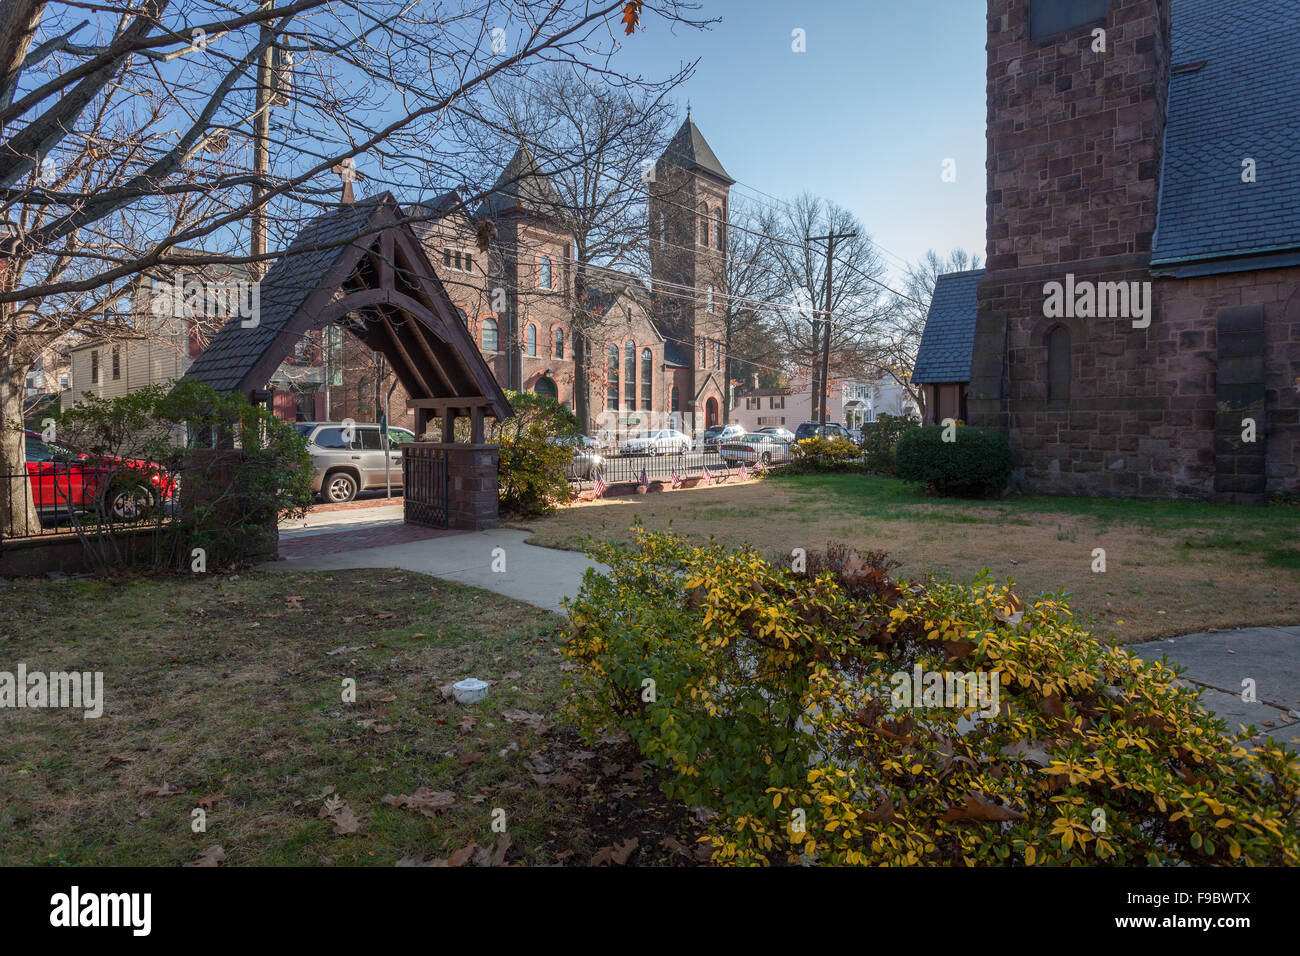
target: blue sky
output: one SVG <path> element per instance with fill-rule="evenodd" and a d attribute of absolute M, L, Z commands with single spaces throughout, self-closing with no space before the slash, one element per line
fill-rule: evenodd
<path fill-rule="evenodd" d="M 807 189 L 850 208 L 889 255 L 885 258 L 896 271 L 899 259 L 914 261 L 930 247 L 943 254 L 958 246 L 984 255 L 985 4 L 979 0 L 713 0 L 703 0 L 702 16 L 723 20 L 706 32 L 679 29 L 675 36 L 662 21 L 648 23 L 649 30 L 627 39 L 619 56 L 625 68 L 660 76 L 682 61 L 700 57 L 698 71 L 679 94 L 726 169 L 744 185 L 785 199 Z M 791 32 L 798 27 L 806 31 L 806 53 L 793 53 Z M 941 181 L 942 164 L 947 157 L 956 160 L 956 182 Z M 739 187 L 740 196 L 755 196 Z"/>

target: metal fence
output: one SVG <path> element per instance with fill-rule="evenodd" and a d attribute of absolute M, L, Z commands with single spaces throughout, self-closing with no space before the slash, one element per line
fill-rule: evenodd
<path fill-rule="evenodd" d="M 636 455 L 603 456 L 603 465 L 599 472 L 601 479 L 608 485 L 628 482 L 637 483 L 644 472 L 648 481 L 661 480 L 670 482 L 674 473 L 682 479 L 700 476 L 707 467 L 711 474 L 727 474 L 737 471 L 742 464 L 752 472 L 761 460 L 764 467 L 778 468 L 792 460 L 788 449 L 781 447 L 758 453 L 728 452 L 728 459 L 724 459 L 720 453 L 714 450 L 662 456 Z M 570 480 L 586 483 L 591 479 L 584 475 Z"/>
<path fill-rule="evenodd" d="M 157 471 L 136 475 L 129 470 L 72 462 L 34 462 L 22 473 L 0 473 L 0 538 L 10 540 L 72 534 L 79 530 L 129 530 L 156 525 L 174 518 L 178 477 Z"/>

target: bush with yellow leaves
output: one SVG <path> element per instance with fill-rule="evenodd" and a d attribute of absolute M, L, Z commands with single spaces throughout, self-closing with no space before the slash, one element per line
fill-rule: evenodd
<path fill-rule="evenodd" d="M 691 547 L 676 537 L 640 532 L 635 546 L 599 549 L 610 574 L 589 573 L 570 611 L 571 633 L 564 653 L 578 665 L 573 705 L 586 735 L 624 731 L 647 758 L 667 771 L 671 796 L 717 811 L 710 835 L 714 861 L 728 864 L 1007 865 L 1294 865 L 1300 861 L 1296 820 L 1300 791 L 1300 760 L 1273 743 L 1248 751 L 1167 667 L 1095 641 L 1074 625 L 1063 600 L 1049 597 L 1025 607 L 1009 590 L 982 577 L 971 586 L 933 581 L 924 586 L 893 581 L 885 556 L 832 548 L 800 574 L 774 565 L 753 552 Z M 978 675 L 997 695 L 994 707 L 960 678 Z"/>

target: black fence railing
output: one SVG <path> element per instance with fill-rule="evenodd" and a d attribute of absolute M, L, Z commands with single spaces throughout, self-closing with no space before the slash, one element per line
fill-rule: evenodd
<path fill-rule="evenodd" d="M 743 465 L 752 472 L 760 463 L 766 468 L 778 468 L 792 460 L 789 451 L 783 447 L 769 449 L 748 450 L 728 449 L 725 456 L 716 450 L 654 456 L 644 455 L 624 455 L 604 456 L 598 473 L 606 485 L 639 481 L 644 471 L 647 481 L 670 481 L 675 473 L 682 480 L 701 476 L 706 468 L 714 475 L 731 476 Z M 584 469 L 574 480 L 586 485 L 591 483 L 594 476 L 592 469 Z"/>
<path fill-rule="evenodd" d="M 179 478 L 159 470 L 142 470 L 82 462 L 31 462 L 24 473 L 0 473 L 0 538 L 9 540 L 75 533 L 79 530 L 126 530 L 153 526 L 174 516 Z"/>

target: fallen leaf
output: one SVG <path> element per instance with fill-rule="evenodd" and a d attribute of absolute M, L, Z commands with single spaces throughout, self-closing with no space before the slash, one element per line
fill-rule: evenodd
<path fill-rule="evenodd" d="M 592 856 L 591 866 L 610 865 L 625 865 L 632 855 L 638 849 L 639 839 L 634 837 L 626 841 L 602 848 Z"/>
<path fill-rule="evenodd" d="M 1009 821 L 1024 820 L 1023 815 L 1009 808 L 1004 807 L 973 791 L 965 793 L 963 808 L 950 808 L 941 817 L 942 822 L 969 821 Z"/>
<path fill-rule="evenodd" d="M 226 860 L 226 855 L 222 847 L 214 844 L 206 849 L 201 853 L 196 861 L 186 865 L 192 867 L 216 867 Z"/>
<path fill-rule="evenodd" d="M 435 791 L 427 787 L 421 787 L 409 795 L 385 795 L 380 802 L 395 807 L 413 809 L 428 817 L 433 817 L 439 812 L 456 806 L 455 794 L 447 791 Z"/>
<path fill-rule="evenodd" d="M 187 792 L 185 788 L 170 784 L 164 781 L 162 785 L 158 787 L 147 787 L 142 791 L 142 795 L 165 797 L 176 795 Z"/>

